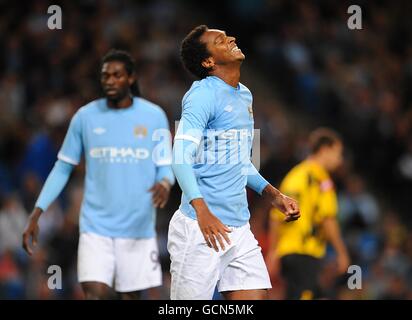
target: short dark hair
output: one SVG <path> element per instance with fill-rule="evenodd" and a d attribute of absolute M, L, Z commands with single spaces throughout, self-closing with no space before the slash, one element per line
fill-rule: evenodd
<path fill-rule="evenodd" d="M 135 67 L 136 69 L 135 61 L 131 55 L 127 52 L 122 50 L 116 49 L 111 49 L 110 51 L 106 53 L 102 59 L 101 65 L 105 63 L 114 61 L 118 61 L 123 63 L 125 67 L 127 73 L 130 75 L 134 74 L 136 72 Z M 140 96 L 140 90 L 136 79 L 132 84 L 130 87 L 131 93 L 135 96 Z"/>
<path fill-rule="evenodd" d="M 209 29 L 206 25 L 199 25 L 192 30 L 184 39 L 181 44 L 180 54 L 182 62 L 184 66 L 187 70 L 198 78 L 202 79 L 208 76 L 212 68 L 206 68 L 202 66 L 202 62 L 206 59 L 211 56 L 210 52 L 207 49 L 206 44 L 200 41 L 200 37 Z"/>
<path fill-rule="evenodd" d="M 338 133 L 331 129 L 323 127 L 320 127 L 311 132 L 309 136 L 309 146 L 310 152 L 311 154 L 315 154 L 324 146 L 331 146 L 338 142 L 342 142 L 342 139 Z"/>

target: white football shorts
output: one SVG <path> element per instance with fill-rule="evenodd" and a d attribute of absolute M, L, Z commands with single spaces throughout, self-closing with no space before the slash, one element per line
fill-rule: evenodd
<path fill-rule="evenodd" d="M 141 239 L 125 238 L 117 238 L 107 237 L 91 233 L 80 233 L 78 252 L 78 282 L 99 282 L 104 283 L 111 287 L 118 292 L 132 292 L 162 285 L 162 275 L 161 266 L 158 259 L 158 246 L 156 238 Z"/>
<path fill-rule="evenodd" d="M 264 289 L 271 288 L 270 278 L 258 243 L 250 229 L 249 223 L 240 227 L 228 227 L 233 231 L 229 235 L 231 245 L 226 244 L 223 252 L 218 243 L 219 253 L 207 246 L 197 221 L 186 216 L 178 209 L 170 220 L 168 236 L 168 249 L 171 260 L 171 300 L 207 300 L 212 299 L 216 285 L 219 292 L 243 290 Z"/>

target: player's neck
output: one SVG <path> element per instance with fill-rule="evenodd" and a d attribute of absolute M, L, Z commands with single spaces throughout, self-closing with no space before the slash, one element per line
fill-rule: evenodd
<path fill-rule="evenodd" d="M 307 160 L 313 163 L 314 163 L 324 169 L 327 170 L 324 162 L 323 157 L 316 155 L 312 155 L 308 157 Z"/>
<path fill-rule="evenodd" d="M 116 109 L 122 109 L 130 107 L 133 103 L 133 98 L 129 95 L 119 100 L 113 100 L 107 99 L 108 106 L 111 108 Z"/>
<path fill-rule="evenodd" d="M 223 67 L 215 70 L 210 74 L 219 78 L 229 85 L 235 88 L 237 88 L 240 81 L 240 67 L 234 68 L 223 68 Z"/>

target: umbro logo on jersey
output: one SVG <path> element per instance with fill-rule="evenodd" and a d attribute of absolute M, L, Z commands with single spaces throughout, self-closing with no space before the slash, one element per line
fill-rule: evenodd
<path fill-rule="evenodd" d="M 233 106 L 229 105 L 228 105 L 223 109 L 227 112 L 232 112 L 233 110 Z"/>
<path fill-rule="evenodd" d="M 96 127 L 98 128 L 93 129 L 93 132 L 96 134 L 100 135 L 106 132 L 106 129 L 101 127 Z"/>

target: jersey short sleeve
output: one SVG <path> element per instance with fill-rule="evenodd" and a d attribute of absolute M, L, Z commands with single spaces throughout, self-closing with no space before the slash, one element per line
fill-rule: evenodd
<path fill-rule="evenodd" d="M 326 179 L 320 182 L 320 195 L 319 210 L 320 216 L 324 218 L 329 217 L 334 217 L 337 215 L 338 207 L 338 203 L 334 185 L 331 179 Z"/>
<path fill-rule="evenodd" d="M 76 165 L 80 163 L 83 148 L 82 135 L 82 130 L 81 115 L 79 111 L 73 116 L 71 121 L 62 146 L 58 154 L 58 159 L 66 162 L 70 164 Z"/>
<path fill-rule="evenodd" d="M 213 118 L 214 112 L 214 97 L 213 92 L 211 92 L 202 88 L 198 88 L 193 91 L 188 93 L 188 95 L 183 98 L 182 105 L 182 115 L 176 135 L 174 140 L 189 140 L 199 145 L 205 128 L 206 128 L 209 121 Z"/>

